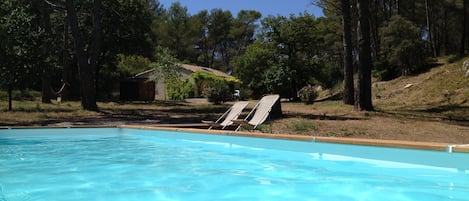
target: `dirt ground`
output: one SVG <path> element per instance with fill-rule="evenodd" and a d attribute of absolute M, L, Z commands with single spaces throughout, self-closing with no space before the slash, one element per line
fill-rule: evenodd
<path fill-rule="evenodd" d="M 372 88 L 374 112 L 362 112 L 354 110 L 353 106 L 343 105 L 339 99 L 334 97 L 337 92 L 327 91 L 322 91 L 319 98 L 313 105 L 307 105 L 300 103 L 282 102 L 282 116 L 271 120 L 260 126 L 257 132 L 287 134 L 293 134 L 319 136 L 365 138 L 449 143 L 462 144 L 469 144 L 469 78 L 465 78 L 461 66 L 464 60 L 449 64 L 438 63 L 432 68 L 415 76 L 405 76 L 389 81 L 374 81 Z M 232 103 L 226 103 L 222 105 L 212 105 L 204 99 L 190 99 L 183 102 L 161 102 L 145 103 L 141 102 L 123 103 L 110 102 L 106 103 L 98 103 L 99 112 L 81 111 L 79 102 L 65 102 L 61 104 L 42 104 L 39 100 L 14 102 L 14 111 L 0 111 L 0 126 L 59 126 L 88 125 L 111 126 L 129 124 L 159 125 L 164 124 L 200 124 L 202 120 L 214 120 L 222 114 Z M 7 108 L 7 100 L 0 100 L 0 108 Z M 249 105 L 255 105 L 255 100 Z"/>
<path fill-rule="evenodd" d="M 437 113 L 400 113 L 395 110 L 391 112 L 382 111 L 370 112 L 359 112 L 354 110 L 352 106 L 346 106 L 337 101 L 325 101 L 307 105 L 302 103 L 282 102 L 282 110 L 283 114 L 281 118 L 272 119 L 261 126 L 256 132 L 283 134 L 293 134 L 319 136 L 365 138 L 449 143 L 462 144 L 469 144 L 469 121 L 452 120 L 445 118 Z M 45 107 L 40 105 L 40 111 L 30 111 L 25 107 L 23 111 L 7 112 L 0 113 L 0 126 L 113 126 L 125 124 L 130 125 L 141 124 L 148 125 L 201 123 L 201 120 L 213 120 L 220 116 L 232 103 L 215 106 L 202 100 L 193 100 L 182 103 L 168 104 L 161 105 L 152 103 L 128 103 L 124 104 L 112 103 L 99 103 L 100 112 L 87 112 L 79 109 L 79 103 L 65 105 Z M 38 107 L 36 103 L 31 103 L 32 107 Z M 250 105 L 255 105 L 254 100 Z M 245 112 L 249 111 L 249 107 Z"/>
<path fill-rule="evenodd" d="M 438 142 L 465 144 L 469 144 L 469 127 L 466 122 L 448 121 L 440 119 L 416 119 L 412 117 L 398 116 L 392 116 L 382 112 L 361 112 L 353 111 L 353 107 L 347 112 L 327 112 L 328 108 L 318 109 L 322 106 L 310 106 L 312 109 L 306 109 L 294 104 L 287 103 L 282 105 L 285 115 L 289 118 L 274 120 L 272 131 L 277 131 L 288 132 L 295 133 L 294 129 L 289 128 L 286 125 L 298 124 L 313 125 L 312 134 L 318 136 L 345 137 L 382 139 L 415 141 Z"/>

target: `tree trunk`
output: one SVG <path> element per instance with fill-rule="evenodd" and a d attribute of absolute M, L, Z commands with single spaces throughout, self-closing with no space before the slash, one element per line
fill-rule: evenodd
<path fill-rule="evenodd" d="M 8 98 L 8 110 L 11 111 L 12 111 L 12 91 L 13 89 L 12 84 L 8 84 L 7 88 Z"/>
<path fill-rule="evenodd" d="M 434 48 L 432 37 L 432 29 L 430 19 L 430 13 L 428 0 L 425 0 L 425 6 L 426 16 L 426 20 L 427 30 L 428 40 L 427 40 L 429 43 L 431 51 L 433 57 L 436 57 L 435 46 Z"/>
<path fill-rule="evenodd" d="M 395 2 L 396 6 L 396 13 L 399 15 L 401 15 L 401 8 L 399 4 L 399 0 L 396 0 L 396 4 Z"/>
<path fill-rule="evenodd" d="M 462 29 L 461 44 L 459 53 L 462 57 L 465 53 L 466 47 L 466 45 L 468 45 L 469 36 L 468 25 L 468 13 L 467 11 L 469 7 L 469 0 L 463 0 L 463 20 Z"/>
<path fill-rule="evenodd" d="M 97 86 L 98 81 L 97 77 L 99 70 L 99 57 L 101 53 L 102 42 L 101 21 L 101 0 L 94 0 L 93 5 L 93 9 L 92 13 L 93 13 L 92 19 L 93 25 L 93 30 L 92 37 L 93 41 L 91 45 L 90 62 L 91 68 L 91 72 L 93 75 L 93 81 L 94 81 L 93 85 L 94 103 L 93 103 L 95 108 L 97 109 L 96 102 L 96 92 L 98 87 Z"/>
<path fill-rule="evenodd" d="M 51 31 L 50 12 L 49 6 L 46 2 L 42 1 L 38 1 L 38 10 L 40 14 L 40 26 L 44 29 L 46 34 L 50 36 Z M 52 93 L 50 76 L 48 70 L 47 72 L 47 68 L 44 68 L 44 70 L 42 70 L 42 102 L 45 103 L 51 103 L 51 99 L 54 98 L 54 94 Z M 41 45 L 42 56 L 46 56 L 50 51 L 49 44 L 48 45 L 46 40 Z"/>
<path fill-rule="evenodd" d="M 42 98 L 41 96 L 42 103 L 51 103 L 51 99 L 54 98 L 54 94 L 52 92 L 51 85 L 50 76 L 47 75 L 48 72 L 43 72 L 42 79 Z"/>
<path fill-rule="evenodd" d="M 443 37 L 444 53 L 445 55 L 449 55 L 451 51 L 449 45 L 450 47 L 450 42 L 448 34 L 448 9 L 446 8 L 444 9 L 443 18 L 443 27 L 442 31 Z"/>
<path fill-rule="evenodd" d="M 64 90 L 60 93 L 61 99 L 63 101 L 68 99 L 68 92 L 67 87 L 70 87 L 71 81 L 71 68 L 69 58 L 69 51 L 68 53 L 69 45 L 69 26 L 67 14 L 65 13 L 64 17 L 65 21 L 63 27 L 63 46 L 62 59 L 63 63 L 62 76 L 62 84 L 66 85 Z"/>
<path fill-rule="evenodd" d="M 93 41 L 90 48 L 90 56 L 88 57 L 85 51 L 85 46 L 83 37 L 79 29 L 77 17 L 73 0 L 66 0 L 66 5 L 67 13 L 73 38 L 74 38 L 75 49 L 79 70 L 81 97 L 81 103 L 82 107 L 86 110 L 97 111 L 98 109 L 96 102 L 96 95 L 95 76 L 100 45 L 100 27 L 99 20 L 100 0 L 95 0 L 93 4 Z"/>
<path fill-rule="evenodd" d="M 378 59 L 380 55 L 380 50 L 381 44 L 379 30 L 381 19 L 380 20 L 379 15 L 378 10 L 379 12 L 378 4 L 379 3 L 376 2 L 372 3 L 374 9 L 370 12 L 373 13 L 373 16 L 370 15 L 370 24 L 371 28 L 370 28 L 373 45 L 373 53 Z"/>
<path fill-rule="evenodd" d="M 354 103 L 354 86 L 353 73 L 352 46 L 351 26 L 350 5 L 350 0 L 342 0 L 342 11 L 343 19 L 342 17 L 343 22 L 342 27 L 343 25 L 343 48 L 344 54 L 343 58 L 344 66 L 344 83 L 343 100 L 344 104 L 353 105 Z"/>
<path fill-rule="evenodd" d="M 372 63 L 370 41 L 369 8 L 369 4 L 368 0 L 358 0 L 357 5 L 359 17 L 358 22 L 358 35 L 359 57 L 359 61 L 358 72 L 359 76 L 358 91 L 358 109 L 361 110 L 371 111 L 374 110 L 372 105 L 371 86 L 371 75 Z"/>

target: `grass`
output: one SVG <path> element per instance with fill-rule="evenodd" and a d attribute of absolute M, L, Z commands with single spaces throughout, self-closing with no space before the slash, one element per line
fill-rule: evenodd
<path fill-rule="evenodd" d="M 291 122 L 290 124 L 287 124 L 287 128 L 291 129 L 293 133 L 306 135 L 309 134 L 313 133 L 317 130 L 316 126 L 312 123 L 304 119 L 299 119 L 299 120 Z"/>

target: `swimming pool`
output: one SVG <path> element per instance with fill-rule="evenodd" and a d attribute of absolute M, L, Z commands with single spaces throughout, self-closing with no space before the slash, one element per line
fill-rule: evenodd
<path fill-rule="evenodd" d="M 141 201 L 154 200 L 293 200 L 426 200 L 469 200 L 469 154 L 349 145 L 268 139 L 200 134 L 193 134 L 181 132 L 113 128 L 79 129 L 0 129 L 0 201 L 23 200 L 137 200 Z"/>

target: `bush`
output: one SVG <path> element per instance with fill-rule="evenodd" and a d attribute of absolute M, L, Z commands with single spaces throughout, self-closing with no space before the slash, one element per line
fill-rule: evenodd
<path fill-rule="evenodd" d="M 449 63 L 453 63 L 458 61 L 461 57 L 455 54 L 450 54 L 452 55 L 447 56 L 446 61 Z"/>
<path fill-rule="evenodd" d="M 313 104 L 315 100 L 318 96 L 318 92 L 313 86 L 309 85 L 306 86 L 299 90 L 299 96 L 300 100 L 306 104 Z"/>
<path fill-rule="evenodd" d="M 169 99 L 172 100 L 182 100 L 193 96 L 194 90 L 193 84 L 188 80 L 187 79 L 173 78 L 169 78 L 166 80 L 167 94 Z"/>
<path fill-rule="evenodd" d="M 232 95 L 231 91 L 227 83 L 223 81 L 217 80 L 212 80 L 214 81 L 209 82 L 203 91 L 204 96 L 208 99 L 209 102 L 213 102 L 215 104 L 219 104 L 226 101 L 230 99 Z"/>

